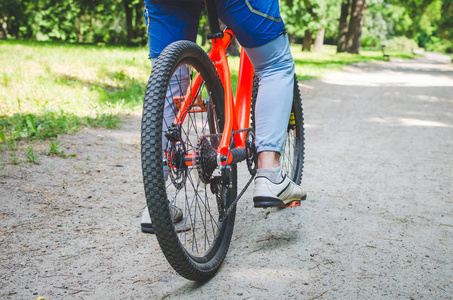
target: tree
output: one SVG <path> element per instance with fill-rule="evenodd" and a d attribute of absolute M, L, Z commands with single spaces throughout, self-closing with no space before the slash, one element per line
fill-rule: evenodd
<path fill-rule="evenodd" d="M 303 37 L 303 51 L 310 51 L 313 43 L 313 36 L 316 36 L 315 42 L 316 46 L 315 49 L 320 50 L 324 40 L 325 29 L 329 22 L 336 19 L 337 6 L 338 6 L 340 0 L 305 0 L 299 1 L 287 0 L 281 3 L 281 9 L 282 15 L 285 21 L 286 27 L 289 33 L 298 37 Z"/>
<path fill-rule="evenodd" d="M 395 6 L 403 8 L 403 12 L 402 17 L 410 20 L 408 26 L 403 28 L 404 32 L 398 32 L 399 35 L 404 35 L 409 38 L 413 38 L 417 36 L 417 33 L 424 32 L 424 26 L 420 22 L 426 11 L 428 7 L 431 3 L 437 1 L 427 0 L 389 0 L 389 2 Z"/>
<path fill-rule="evenodd" d="M 0 0 L 0 38 L 6 39 L 10 36 L 17 36 L 20 27 L 22 23 L 26 21 L 26 16 L 23 14 L 26 9 L 25 5 L 23 1 L 13 0 Z"/>
<path fill-rule="evenodd" d="M 347 45 L 348 19 L 349 12 L 350 0 L 343 0 L 342 4 L 341 5 L 341 12 L 339 22 L 339 28 L 337 46 L 337 52 L 345 52 L 346 50 Z"/>
<path fill-rule="evenodd" d="M 442 12 L 441 19 L 439 23 L 439 30 L 442 37 L 449 40 L 450 42 L 453 41 L 453 0 L 444 0 L 442 4 L 441 11 Z"/>
<path fill-rule="evenodd" d="M 140 38 L 145 29 L 143 25 L 143 19 L 142 14 L 144 6 L 144 2 L 140 0 L 123 0 L 124 10 L 125 10 L 126 32 L 127 33 L 126 42 L 127 46 L 131 46 L 139 44 L 142 42 L 142 38 Z"/>
<path fill-rule="evenodd" d="M 339 26 L 339 38 L 337 44 L 337 52 L 342 52 L 346 51 L 350 53 L 358 54 L 360 50 L 361 46 L 361 37 L 362 29 L 365 13 L 366 5 L 365 0 L 348 0 L 343 2 L 341 6 L 341 12 Z M 349 15 L 349 23 L 347 21 Z"/>
<path fill-rule="evenodd" d="M 351 53 L 358 54 L 361 47 L 361 34 L 363 23 L 365 12 L 366 5 L 365 0 L 352 0 L 351 11 L 351 15 L 349 23 L 348 31 L 347 36 L 347 52 Z"/>
<path fill-rule="evenodd" d="M 324 28 L 326 27 L 321 27 L 318 31 L 315 38 L 314 45 L 314 51 L 316 52 L 320 52 L 322 51 L 322 47 L 324 43 L 324 38 L 326 29 Z"/>
<path fill-rule="evenodd" d="M 418 41 L 418 46 L 426 48 L 432 51 L 446 51 L 453 52 L 453 0 L 403 0 L 399 1 L 393 0 L 387 2 L 392 5 L 392 10 L 399 13 L 394 22 L 394 27 L 391 29 L 396 36 L 404 36 Z"/>
<path fill-rule="evenodd" d="M 372 3 L 367 6 L 367 12 L 364 20 L 364 24 L 362 28 L 362 46 L 373 47 L 384 45 L 386 40 L 389 36 L 389 29 L 387 23 L 391 23 L 389 19 L 392 19 L 385 16 L 386 12 L 386 8 L 384 2 L 380 0 L 378 4 L 377 1 L 374 3 Z"/>
<path fill-rule="evenodd" d="M 11 37 L 16 38 L 30 38 L 43 41 L 54 40 L 73 42 L 104 43 L 136 45 L 146 43 L 146 31 L 143 20 L 143 0 L 40 0 L 32 1 L 10 0 L 0 0 L 0 37 L 5 38 Z"/>

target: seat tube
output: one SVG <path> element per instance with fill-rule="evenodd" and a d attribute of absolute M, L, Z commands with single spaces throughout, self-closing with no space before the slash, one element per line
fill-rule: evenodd
<path fill-rule="evenodd" d="M 241 48 L 241 52 L 239 68 L 237 88 L 236 97 L 234 104 L 234 111 L 235 117 L 233 126 L 234 130 L 237 130 L 249 128 L 250 122 L 251 99 L 252 95 L 254 69 L 248 56 L 243 48 Z M 245 147 L 246 136 L 247 132 L 243 132 L 235 135 L 236 147 Z"/>
<path fill-rule="evenodd" d="M 234 106 L 231 82 L 230 71 L 226 54 L 226 49 L 234 36 L 230 29 L 226 29 L 223 38 L 217 38 L 212 40 L 212 48 L 209 54 L 209 56 L 213 62 L 218 72 L 224 88 L 225 114 L 225 120 L 222 138 L 221 139 L 220 144 L 217 150 L 218 155 L 227 157 L 230 149 L 231 133 L 234 126 Z"/>

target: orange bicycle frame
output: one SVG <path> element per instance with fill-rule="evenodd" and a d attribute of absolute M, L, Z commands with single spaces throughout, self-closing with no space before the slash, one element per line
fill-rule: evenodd
<path fill-rule="evenodd" d="M 231 164 L 232 158 L 229 154 L 231 148 L 232 132 L 249 128 L 251 101 L 252 94 L 254 69 L 245 51 L 241 48 L 236 97 L 234 100 L 232 89 L 230 71 L 226 53 L 226 49 L 230 44 L 234 34 L 230 29 L 226 29 L 222 38 L 217 38 L 212 40 L 212 48 L 208 55 L 216 68 L 224 88 L 225 114 L 225 122 L 222 136 L 219 147 L 217 149 L 217 155 L 221 157 L 228 157 L 226 164 Z M 184 117 L 185 112 L 198 101 L 195 94 L 201 83 L 201 76 L 197 74 L 188 92 L 184 97 L 184 101 L 178 100 L 181 104 L 179 111 L 174 122 L 177 125 Z M 246 131 L 234 135 L 235 148 L 245 148 L 246 138 Z"/>

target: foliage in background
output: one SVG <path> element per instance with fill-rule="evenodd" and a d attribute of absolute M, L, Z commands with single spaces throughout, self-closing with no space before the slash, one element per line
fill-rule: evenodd
<path fill-rule="evenodd" d="M 401 44 L 401 38 L 405 37 L 407 41 L 416 41 L 416 45 L 411 48 L 423 47 L 428 50 L 445 52 L 453 52 L 453 0 L 366 0 L 365 18 L 362 30 L 362 46 L 380 48 L 380 46 L 388 44 L 404 46 L 400 50 L 406 50 L 409 43 Z M 287 28 L 294 41 L 302 43 L 304 39 L 316 37 L 320 29 L 325 28 L 325 39 L 330 44 L 337 44 L 339 21 L 341 4 L 349 0 L 327 0 L 317 1 L 305 0 L 301 1 L 289 0 L 281 0 L 281 12 Z M 395 42 L 389 41 L 397 37 Z M 349 22 L 350 16 L 345 20 Z M 306 36 L 309 32 L 311 35 Z"/>
<path fill-rule="evenodd" d="M 145 45 L 147 37 L 143 16 L 143 0 L 39 0 L 33 1 L 11 0 L 1 0 L 0 5 L 0 38 L 27 39 L 42 41 L 62 41 L 74 43 L 94 43 L 124 45 Z M 362 45 L 366 47 L 379 47 L 395 37 L 405 37 L 416 40 L 419 46 L 432 50 L 453 52 L 453 0 L 366 0 L 366 10 L 362 33 Z M 281 12 L 292 41 L 305 44 L 307 50 L 311 47 L 311 43 L 325 39 L 330 44 L 337 44 L 341 4 L 347 1 L 351 3 L 358 0 L 280 0 Z M 207 32 L 206 15 L 203 13 L 199 29 L 200 36 L 204 38 Z M 320 52 L 319 47 L 314 48 Z"/>
<path fill-rule="evenodd" d="M 396 50 L 410 52 L 418 48 L 418 44 L 417 43 L 414 39 L 410 39 L 406 37 L 396 37 L 384 43 L 386 47 L 386 51 L 391 50 Z"/>
<path fill-rule="evenodd" d="M 298 40 L 303 43 L 303 49 L 307 51 L 311 51 L 311 44 L 314 38 L 322 40 L 321 46 L 323 43 L 326 29 L 329 35 L 336 26 L 334 25 L 339 16 L 339 0 L 304 0 L 302 1 L 286 0 L 280 2 L 282 19 L 284 19 L 289 34 L 297 38 L 294 40 Z"/>
<path fill-rule="evenodd" d="M 139 0 L 46 0 L 34 1 L 2 0 L 0 4 L 0 20 L 3 24 L 0 28 L 0 38 L 23 38 L 41 41 L 65 41 L 75 43 L 97 43 L 139 45 L 145 44 L 147 38 L 143 18 L 143 1 Z"/>
<path fill-rule="evenodd" d="M 453 0 L 389 0 L 384 2 L 387 6 L 387 11 L 388 19 L 393 20 L 393 25 L 390 32 L 391 36 L 405 36 L 409 38 L 417 40 L 418 46 L 432 51 L 453 52 Z"/>

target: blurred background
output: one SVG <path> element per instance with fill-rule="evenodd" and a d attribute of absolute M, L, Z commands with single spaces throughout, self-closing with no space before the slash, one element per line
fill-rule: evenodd
<path fill-rule="evenodd" d="M 280 0 L 281 11 L 292 41 L 304 45 L 304 50 L 311 51 L 314 44 L 315 50 L 320 51 L 319 46 L 325 43 L 339 46 L 339 52 L 345 51 L 356 52 L 360 46 L 372 48 L 385 45 L 389 48 L 402 50 L 420 47 L 430 51 L 453 52 L 453 0 L 399 0 Z M 21 39 L 41 41 L 61 41 L 73 43 L 81 43 L 136 46 L 146 44 L 146 35 L 143 13 L 144 2 L 140 0 L 42 0 L 38 1 L 2 0 L 0 4 L 1 39 Z M 199 31 L 201 37 L 207 31 L 206 16 L 202 15 Z M 353 45 L 358 34 L 361 38 L 361 43 Z"/>

